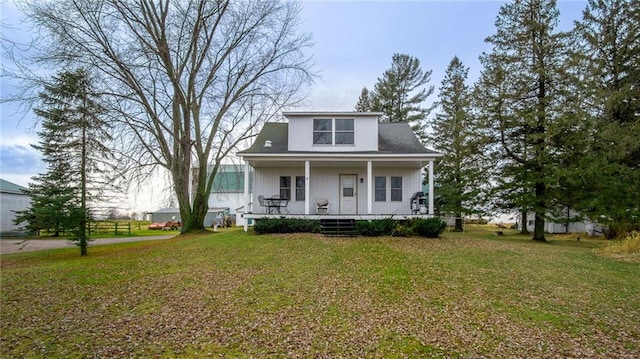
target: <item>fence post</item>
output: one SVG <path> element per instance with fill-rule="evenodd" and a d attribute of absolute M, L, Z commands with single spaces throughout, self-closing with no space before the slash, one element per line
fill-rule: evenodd
<path fill-rule="evenodd" d="M 115 234 L 117 237 L 118 233 L 118 222 L 115 222 Z"/>
<path fill-rule="evenodd" d="M 132 223 L 128 222 L 128 234 L 130 237 L 131 233 L 131 224 Z"/>

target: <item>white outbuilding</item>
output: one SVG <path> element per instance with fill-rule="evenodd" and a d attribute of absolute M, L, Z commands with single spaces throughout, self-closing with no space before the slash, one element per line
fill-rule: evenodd
<path fill-rule="evenodd" d="M 0 237 L 19 236 L 24 236 L 28 234 L 20 230 L 20 226 L 13 223 L 16 216 L 15 212 L 27 209 L 30 205 L 30 198 L 24 191 L 28 189 L 26 188 L 6 180 L 0 179 Z"/>

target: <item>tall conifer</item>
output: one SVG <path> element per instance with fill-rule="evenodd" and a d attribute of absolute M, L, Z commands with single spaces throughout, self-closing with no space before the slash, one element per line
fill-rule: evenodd
<path fill-rule="evenodd" d="M 640 222 L 640 206 L 637 201 L 640 196 L 640 5 L 639 1 L 617 0 L 589 0 L 581 21 L 577 22 L 575 29 L 579 39 L 574 61 L 581 78 L 581 89 L 585 98 L 586 116 L 590 119 L 592 131 L 583 133 L 589 141 L 589 145 L 581 159 L 579 170 L 580 181 L 575 184 L 583 188 L 582 211 L 588 213 L 592 218 L 610 225 L 611 229 L 610 235 L 615 236 L 617 232 L 626 230 Z"/>
<path fill-rule="evenodd" d="M 425 138 L 425 120 L 435 106 L 424 107 L 424 101 L 435 91 L 433 86 L 426 86 L 429 82 L 432 71 L 424 71 L 421 67 L 419 59 L 406 54 L 397 54 L 393 54 L 391 68 L 385 71 L 383 75 L 375 85 L 374 90 L 370 93 L 371 105 L 371 110 L 385 113 L 382 120 L 386 122 L 409 122 L 416 133 L 420 138 Z"/>
<path fill-rule="evenodd" d="M 468 70 L 457 57 L 453 57 L 449 65 L 439 91 L 439 110 L 431 123 L 432 135 L 430 139 L 434 149 L 444 154 L 437 162 L 437 169 L 435 179 L 439 196 L 439 211 L 453 214 L 455 218 L 455 231 L 463 231 L 463 216 L 481 212 L 484 201 L 483 193 L 487 188 L 485 169 L 486 161 L 483 155 L 484 145 L 483 132 L 480 128 L 477 120 L 471 112 L 471 98 L 470 90 L 467 84 Z"/>
<path fill-rule="evenodd" d="M 109 161 L 111 154 L 107 144 L 112 138 L 108 130 L 108 125 L 102 117 L 104 112 L 98 101 L 98 96 L 92 92 L 89 75 L 83 70 L 63 72 L 54 77 L 52 85 L 47 85 L 40 94 L 41 106 L 35 109 L 36 115 L 41 119 L 42 129 L 38 134 L 40 138 L 39 144 L 32 146 L 42 152 L 44 161 L 48 166 L 47 172 L 34 177 L 28 193 L 32 200 L 31 207 L 19 213 L 16 219 L 18 223 L 27 222 L 27 228 L 33 230 L 53 230 L 55 235 L 63 231 L 72 231 L 81 248 L 81 255 L 87 255 L 87 222 L 89 218 L 89 204 L 99 199 L 99 193 L 108 184 L 100 179 L 110 165 Z"/>
<path fill-rule="evenodd" d="M 531 208 L 535 214 L 533 240 L 545 241 L 545 219 L 550 208 L 550 191 L 556 184 L 554 165 L 564 153 L 562 149 L 555 147 L 552 139 L 571 129 L 570 119 L 564 115 L 567 79 L 566 67 L 568 47 L 567 35 L 556 30 L 559 14 L 555 1 L 533 0 L 518 0 L 502 5 L 496 21 L 496 33 L 485 40 L 493 46 L 492 52 L 484 57 L 486 67 L 500 70 L 505 79 L 501 101 L 503 116 L 493 118 L 497 138 L 506 164 L 501 168 L 506 192 L 517 188 L 516 192 L 521 192 L 518 206 Z"/>

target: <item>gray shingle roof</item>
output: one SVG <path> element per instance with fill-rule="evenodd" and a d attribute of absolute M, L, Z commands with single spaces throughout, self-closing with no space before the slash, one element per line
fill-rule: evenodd
<path fill-rule="evenodd" d="M 398 154 L 437 154 L 438 152 L 425 148 L 420 142 L 416 136 L 408 123 L 380 123 L 378 126 L 378 152 L 373 152 L 369 151 L 365 153 Z M 261 131 L 250 148 L 240 152 L 240 154 L 267 154 L 271 153 L 276 154 L 293 153 L 288 150 L 288 123 L 265 123 Z M 264 147 L 266 141 L 271 141 L 271 147 Z M 353 153 L 363 153 L 354 151 Z"/>

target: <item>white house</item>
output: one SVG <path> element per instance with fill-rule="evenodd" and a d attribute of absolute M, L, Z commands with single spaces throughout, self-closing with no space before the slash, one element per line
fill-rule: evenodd
<path fill-rule="evenodd" d="M 428 167 L 429 185 L 428 197 L 425 202 L 427 215 L 433 215 L 433 180 L 434 160 L 442 154 L 423 147 L 408 123 L 379 123 L 381 113 L 353 112 L 286 112 L 287 122 L 265 124 L 252 146 L 238 154 L 245 162 L 245 208 L 252 208 L 251 212 L 244 214 L 245 218 L 262 218 L 283 215 L 306 218 L 325 218 L 335 216 L 368 219 L 389 217 L 406 218 L 417 215 L 411 208 L 412 194 L 422 192 L 423 168 Z M 249 196 L 248 179 L 249 169 L 253 168 L 253 194 Z M 318 212 L 317 202 L 329 202 L 327 207 Z"/>
<path fill-rule="evenodd" d="M 0 236 L 23 236 L 27 234 L 20 231 L 20 226 L 14 224 L 13 222 L 15 218 L 15 211 L 21 211 L 27 209 L 30 205 L 30 197 L 23 192 L 26 188 L 5 180 L 0 179 Z"/>

